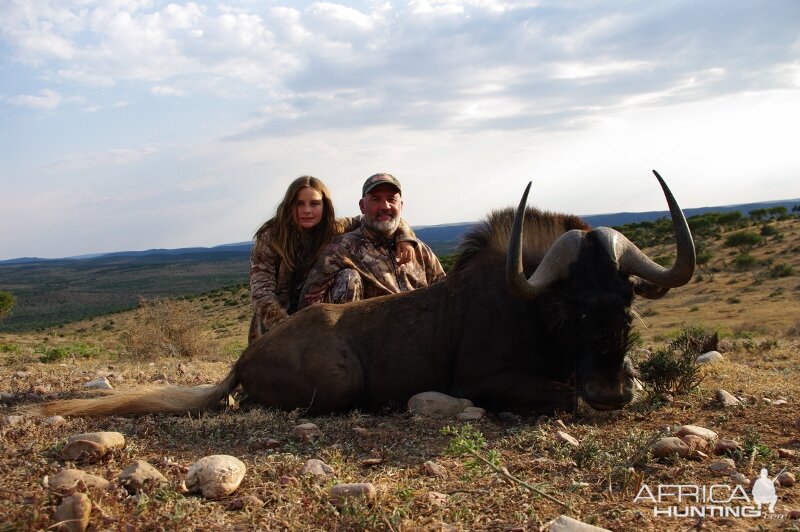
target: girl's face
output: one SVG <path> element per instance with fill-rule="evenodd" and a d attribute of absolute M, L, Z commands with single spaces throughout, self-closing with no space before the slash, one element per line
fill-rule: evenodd
<path fill-rule="evenodd" d="M 320 223 L 323 213 L 323 198 L 321 193 L 317 190 L 307 186 L 300 189 L 297 195 L 294 205 L 294 218 L 295 222 L 301 229 L 306 230 L 312 229 Z"/>

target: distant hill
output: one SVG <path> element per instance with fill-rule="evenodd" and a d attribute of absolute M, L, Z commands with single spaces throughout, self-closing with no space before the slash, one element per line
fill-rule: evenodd
<path fill-rule="evenodd" d="M 250 241 L 205 248 L 157 249 L 118 252 L 60 259 L 23 258 L 0 261 L 0 289 L 11 292 L 17 299 L 17 304 L 8 318 L 0 324 L 0 331 L 17 331 L 49 327 L 90 317 L 135 307 L 139 297 L 171 297 L 197 294 L 248 282 Z M 476 222 L 414 227 L 417 236 L 431 246 L 439 256 L 453 255 L 461 238 Z M 591 226 L 618 226 L 634 222 L 649 221 L 668 216 L 667 210 L 637 213 L 618 213 L 583 216 Z M 784 206 L 789 210 L 800 203 L 800 199 L 771 202 L 689 209 L 685 210 L 687 217 L 708 212 L 740 210 L 744 215 L 754 209 Z"/>

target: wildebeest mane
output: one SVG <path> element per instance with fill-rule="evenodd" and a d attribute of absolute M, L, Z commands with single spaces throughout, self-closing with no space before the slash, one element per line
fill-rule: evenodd
<path fill-rule="evenodd" d="M 457 249 L 458 255 L 452 271 L 458 271 L 474 261 L 477 257 L 489 255 L 506 255 L 516 209 L 510 207 L 493 211 L 483 220 L 477 223 L 462 239 Z M 556 239 L 567 231 L 574 229 L 589 230 L 590 226 L 577 216 L 551 212 L 528 207 L 525 212 L 523 224 L 523 250 L 524 262 L 527 264 L 531 258 L 538 262 L 544 255 Z"/>

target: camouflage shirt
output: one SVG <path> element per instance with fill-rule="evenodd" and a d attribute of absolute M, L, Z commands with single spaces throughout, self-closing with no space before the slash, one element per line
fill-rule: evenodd
<path fill-rule="evenodd" d="M 251 253 L 249 282 L 254 312 L 248 337 L 250 342 L 289 317 L 290 297 L 293 282 L 303 283 L 303 279 L 297 280 L 292 270 L 283 265 L 280 257 L 271 246 L 269 230 L 255 240 Z M 338 218 L 336 222 L 336 233 L 341 234 L 359 228 L 362 216 Z M 414 233 L 405 221 L 401 221 L 396 236 L 398 240 L 416 242 Z"/>
<path fill-rule="evenodd" d="M 410 262 L 399 266 L 395 259 L 395 249 L 393 240 L 387 240 L 364 226 L 363 226 L 336 239 L 324 249 L 321 256 L 308 275 L 300 300 L 300 308 L 320 303 L 333 301 L 330 293 L 338 273 L 344 269 L 352 269 L 357 271 L 363 283 L 363 299 L 412 290 L 427 286 L 444 278 L 445 274 L 439 260 L 427 245 L 418 240 L 414 259 Z"/>

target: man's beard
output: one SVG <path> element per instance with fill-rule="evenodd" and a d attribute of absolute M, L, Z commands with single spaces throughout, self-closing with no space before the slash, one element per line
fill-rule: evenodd
<path fill-rule="evenodd" d="M 397 216 L 389 220 L 381 221 L 369 220 L 365 218 L 364 223 L 367 227 L 381 234 L 386 237 L 392 236 L 396 231 L 400 222 L 400 217 Z"/>

